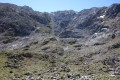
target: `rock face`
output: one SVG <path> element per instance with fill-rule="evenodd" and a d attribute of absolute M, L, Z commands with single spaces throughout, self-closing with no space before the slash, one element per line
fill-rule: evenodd
<path fill-rule="evenodd" d="M 90 9 L 86 9 L 79 12 L 76 12 L 72 10 L 64 11 L 59 11 L 51 13 L 43 13 L 37 12 L 30 8 L 31 7 L 25 6 L 21 7 L 16 5 L 10 4 L 2 4 L 1 2 L 0 7 L 0 33 L 6 36 L 24 36 L 28 35 L 32 33 L 32 31 L 41 32 L 48 32 L 52 31 L 54 34 L 55 35 L 62 38 L 81 38 L 86 37 L 90 35 L 95 33 L 102 32 L 103 30 L 103 28 L 109 29 L 110 28 L 118 27 L 119 29 L 120 6 L 120 4 L 114 4 L 109 7 L 105 7 L 97 8 L 95 7 Z"/>
<path fill-rule="evenodd" d="M 120 17 L 120 12 L 119 14 L 120 10 L 120 4 L 115 4 L 111 5 L 108 9 L 107 8 L 106 15 L 110 18 Z"/>
<path fill-rule="evenodd" d="M 50 17 L 46 14 L 48 13 L 43 13 L 32 11 L 34 10 L 27 6 L 20 7 L 12 4 L 2 4 L 1 2 L 0 7 L 0 33 L 6 36 L 25 36 L 31 34 L 31 32 L 42 26 L 45 26 L 43 27 L 48 28 L 47 25 L 48 25 L 50 21 Z M 44 30 L 41 29 L 41 31 L 45 32 L 44 31 Z"/>
<path fill-rule="evenodd" d="M 71 37 L 74 38 L 78 38 L 91 35 L 92 34 L 104 31 L 101 29 L 105 28 L 109 28 L 108 29 L 112 27 L 113 28 L 118 25 L 116 24 L 120 22 L 116 19 L 119 19 L 120 13 L 120 9 L 119 11 L 120 4 L 114 4 L 109 7 L 94 8 L 88 9 L 83 10 L 79 12 L 71 11 L 61 11 L 55 12 L 51 14 L 54 20 L 52 21 L 54 21 L 54 25 L 52 26 L 54 30 L 55 33 L 54 34 L 58 36 L 63 38 L 67 38 Z M 110 20 L 115 21 L 115 25 L 113 27 L 113 23 L 112 24 Z M 106 22 L 109 21 L 108 23 Z M 115 20 L 112 20 L 113 19 Z"/>

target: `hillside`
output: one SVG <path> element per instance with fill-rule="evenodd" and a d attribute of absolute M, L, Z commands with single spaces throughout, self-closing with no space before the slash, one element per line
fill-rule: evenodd
<path fill-rule="evenodd" d="M 108 7 L 101 7 L 97 8 L 97 7 L 81 10 L 83 11 L 77 12 L 72 10 L 60 11 L 50 13 L 44 12 L 46 13 L 35 11 L 31 8 L 27 6 L 18 6 L 13 4 L 5 3 L 0 3 L 0 80 L 120 80 L 120 4 L 113 4 Z"/>

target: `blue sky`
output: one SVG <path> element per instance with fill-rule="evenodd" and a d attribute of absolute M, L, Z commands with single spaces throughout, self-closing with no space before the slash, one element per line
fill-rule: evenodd
<path fill-rule="evenodd" d="M 21 6 L 27 5 L 28 6 L 32 7 L 34 10 L 42 12 L 52 12 L 60 10 L 72 10 L 79 11 L 83 9 L 87 9 L 92 7 L 96 7 L 109 6 L 114 3 L 120 3 L 120 0 L 0 0 L 1 3 L 10 3 L 15 4 Z"/>

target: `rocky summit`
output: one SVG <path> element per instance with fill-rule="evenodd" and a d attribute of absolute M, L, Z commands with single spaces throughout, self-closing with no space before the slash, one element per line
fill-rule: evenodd
<path fill-rule="evenodd" d="M 5 3 L 0 3 L 0 80 L 120 80 L 120 4 L 113 4 L 108 7 L 94 7 L 89 9 L 85 9 L 79 12 L 71 10 L 52 12 L 51 13 L 34 11 L 33 9 L 27 6 L 18 6 L 13 4 Z"/>

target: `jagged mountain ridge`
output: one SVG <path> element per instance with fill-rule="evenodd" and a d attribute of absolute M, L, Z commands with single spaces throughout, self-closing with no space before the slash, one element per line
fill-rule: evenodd
<path fill-rule="evenodd" d="M 2 2 L 0 6 L 1 14 L 1 18 L 0 33 L 2 33 L 6 31 L 4 30 L 8 31 L 9 36 L 10 35 L 21 36 L 28 35 L 33 31 L 37 29 L 38 27 L 43 26 L 47 26 L 43 28 L 50 28 L 52 27 L 54 35 L 65 38 L 73 37 L 74 38 L 78 38 L 93 34 L 97 32 L 100 32 L 102 28 L 107 28 L 114 27 L 110 25 L 113 23 L 104 23 L 110 20 L 114 22 L 119 23 L 120 9 L 120 4 L 114 4 L 109 7 L 94 8 L 88 9 L 83 10 L 79 12 L 71 11 L 73 10 L 63 11 L 59 11 L 51 13 L 42 13 L 34 11 L 29 7 L 25 6 L 21 7 L 15 5 L 9 4 L 2 4 Z M 117 25 L 117 24 L 113 26 L 115 26 L 119 28 Z M 45 30 L 40 30 L 43 31 Z M 51 22 L 51 26 L 50 24 Z"/>
<path fill-rule="evenodd" d="M 3 35 L 10 36 L 25 36 L 30 34 L 31 32 L 37 30 L 35 29 L 41 26 L 45 26 L 49 25 L 50 19 L 50 17 L 46 15 L 48 14 L 46 13 L 42 13 L 33 11 L 33 9 L 27 6 L 25 6 L 21 7 L 16 5 L 10 4 L 2 4 L 1 2 L 0 7 L 0 33 L 2 33 L 6 32 L 7 33 Z M 44 30 L 41 29 L 41 31 L 45 32 L 44 31 Z"/>
<path fill-rule="evenodd" d="M 119 14 L 120 10 L 119 8 L 120 6 L 119 4 L 114 4 L 109 7 L 94 8 L 88 9 L 83 10 L 79 12 L 71 11 L 62 11 L 58 12 L 60 11 L 54 13 L 53 15 L 54 19 L 54 21 L 56 25 L 54 29 L 55 29 L 54 32 L 55 30 L 55 35 L 59 35 L 59 36 L 64 38 L 65 37 L 74 37 L 74 38 L 76 37 L 81 38 L 79 37 L 84 37 L 86 33 L 86 36 L 92 34 L 97 33 L 95 32 L 100 32 L 102 28 L 113 28 L 112 23 L 105 23 L 106 21 L 111 20 L 117 22 L 115 23 L 119 23 L 119 20 L 116 19 L 119 19 L 120 13 Z M 115 26 L 118 28 L 119 28 L 119 24 L 117 27 L 116 25 L 118 24 L 114 25 Z M 115 21 L 116 20 L 118 21 Z M 62 31 L 59 31 L 60 30 Z"/>

